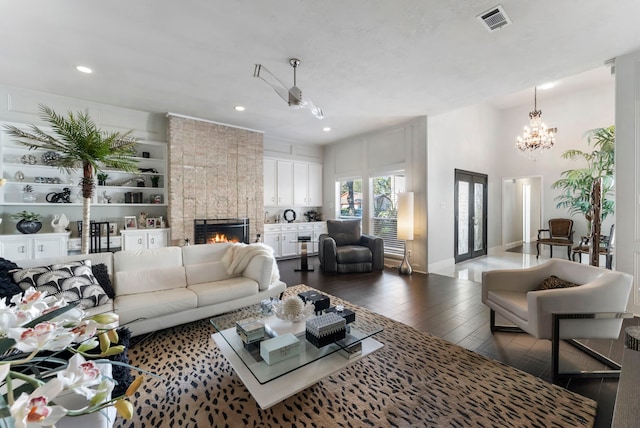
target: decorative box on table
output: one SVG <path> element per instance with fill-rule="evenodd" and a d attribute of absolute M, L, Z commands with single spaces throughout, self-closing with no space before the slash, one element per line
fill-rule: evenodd
<path fill-rule="evenodd" d="M 328 313 L 332 312 L 337 314 L 343 317 L 345 320 L 347 324 L 351 323 L 355 321 L 355 313 L 349 309 L 343 308 L 340 311 L 339 308 L 333 307 L 331 307 L 327 309 L 326 308 L 325 313 Z"/>
<path fill-rule="evenodd" d="M 236 322 L 236 331 L 237 333 L 245 344 L 249 344 L 263 340 L 265 336 L 265 327 L 263 322 L 252 318 L 248 318 Z"/>
<path fill-rule="evenodd" d="M 299 355 L 301 351 L 301 345 L 300 340 L 296 338 L 293 334 L 289 333 L 260 342 L 260 355 L 265 362 L 269 365 L 275 364 L 283 360 Z"/>
<path fill-rule="evenodd" d="M 346 322 L 344 318 L 334 313 L 327 313 L 306 321 L 306 327 L 305 336 L 308 341 L 318 348 L 325 346 L 345 338 L 346 334 Z"/>
<path fill-rule="evenodd" d="M 317 313 L 321 311 L 330 307 L 330 300 L 328 296 L 322 294 L 315 291 L 308 291 L 297 294 L 305 303 L 309 301 L 313 303 L 315 312 Z"/>

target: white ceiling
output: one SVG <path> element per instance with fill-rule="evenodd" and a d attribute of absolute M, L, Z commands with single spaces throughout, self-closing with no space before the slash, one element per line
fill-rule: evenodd
<path fill-rule="evenodd" d="M 0 0 L 0 83 L 67 96 L 153 112 L 172 112 L 265 131 L 268 136 L 300 143 L 322 144 L 394 124 L 412 117 L 437 114 L 486 100 L 501 108 L 518 103 L 510 94 L 521 92 L 530 97 L 532 86 L 602 67 L 606 60 L 640 48 L 640 0 L 572 0 L 500 1 L 513 24 L 490 34 L 475 16 L 498 4 L 496 0 L 211 0 L 61 1 Z M 322 122 L 305 110 L 291 110 L 267 84 L 253 77 L 254 63 L 261 63 L 286 83 L 292 83 L 291 57 L 301 58 L 297 86 L 326 113 Z M 79 63 L 94 68 L 93 75 L 83 75 L 74 70 Z M 246 112 L 235 112 L 235 105 L 246 106 Z M 326 125 L 333 129 L 328 133 L 321 131 Z"/>

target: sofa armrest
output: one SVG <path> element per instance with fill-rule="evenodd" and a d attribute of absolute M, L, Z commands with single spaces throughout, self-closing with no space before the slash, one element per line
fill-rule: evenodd
<path fill-rule="evenodd" d="M 382 238 L 373 235 L 361 234 L 361 245 L 369 248 L 372 254 L 372 266 L 373 270 L 382 270 L 384 267 L 384 242 Z"/>
<path fill-rule="evenodd" d="M 259 284 L 259 290 L 262 291 L 269 289 L 271 284 L 279 279 L 279 274 L 277 279 L 274 275 L 277 271 L 277 267 L 275 259 L 273 257 L 269 257 L 265 255 L 255 255 L 251 260 L 241 275 L 254 280 Z"/>
<path fill-rule="evenodd" d="M 336 241 L 327 234 L 321 234 L 319 237 L 319 258 L 322 268 L 326 272 L 337 272 L 336 245 Z"/>

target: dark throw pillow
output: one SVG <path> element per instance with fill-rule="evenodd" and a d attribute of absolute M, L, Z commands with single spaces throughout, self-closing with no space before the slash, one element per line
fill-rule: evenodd
<path fill-rule="evenodd" d="M 21 293 L 24 291 L 13 281 L 13 277 L 9 272 L 15 269 L 20 269 L 17 265 L 9 260 L 0 257 L 0 299 L 5 299 L 5 303 L 9 304 L 12 296 L 19 293 Z"/>
<path fill-rule="evenodd" d="M 536 290 L 546 290 L 562 288 L 568 288 L 578 286 L 581 284 L 576 284 L 572 282 L 561 279 L 554 275 L 552 275 L 544 280 L 538 287 Z"/>
<path fill-rule="evenodd" d="M 112 285 L 108 272 L 108 268 L 105 263 L 100 263 L 92 266 L 92 272 L 94 276 L 106 294 L 109 298 L 114 299 L 115 297 L 115 292 Z"/>
<path fill-rule="evenodd" d="M 90 307 L 99 306 L 108 302 L 108 297 L 92 273 L 90 260 L 71 262 L 11 271 L 14 280 L 24 291 L 33 286 L 37 291 L 46 291 L 48 295 L 63 297 L 69 302 L 80 301 L 80 307 L 84 309 Z"/>

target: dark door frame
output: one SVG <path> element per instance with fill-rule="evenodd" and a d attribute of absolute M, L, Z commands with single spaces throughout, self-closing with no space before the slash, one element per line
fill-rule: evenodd
<path fill-rule="evenodd" d="M 457 263 L 487 254 L 487 226 L 488 200 L 487 193 L 488 175 L 459 169 L 454 169 L 454 253 L 455 263 Z M 471 183 L 470 189 L 468 210 L 469 214 L 468 235 L 468 252 L 463 254 L 458 254 L 458 238 L 459 234 L 458 225 L 458 219 L 459 215 L 458 208 L 459 197 L 458 192 L 458 185 L 459 181 L 467 181 Z M 483 185 L 483 202 L 482 225 L 482 240 L 483 244 L 481 249 L 477 250 L 474 249 L 474 199 L 474 184 L 479 183 Z M 467 180 L 461 180 L 463 176 Z"/>

